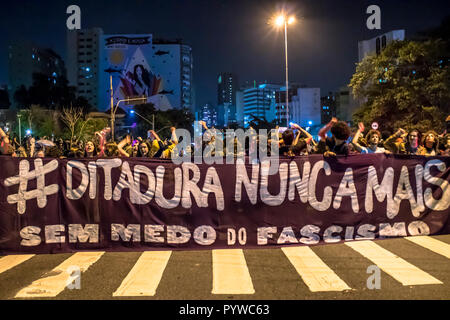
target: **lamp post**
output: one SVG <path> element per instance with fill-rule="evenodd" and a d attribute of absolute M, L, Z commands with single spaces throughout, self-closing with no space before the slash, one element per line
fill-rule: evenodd
<path fill-rule="evenodd" d="M 284 14 L 279 14 L 275 19 L 275 26 L 280 27 L 284 26 L 285 49 L 285 67 L 286 89 L 286 126 L 289 127 L 289 92 L 288 87 L 289 83 L 288 78 L 288 57 L 287 36 L 287 26 L 295 22 L 295 18 L 294 16 L 288 17 Z"/>
<path fill-rule="evenodd" d="M 116 112 L 120 103 L 123 102 L 140 101 L 144 102 L 147 101 L 147 97 L 145 96 L 141 96 L 143 97 L 122 99 L 118 101 L 115 108 L 113 108 L 113 101 L 111 97 L 111 129 L 112 141 L 114 141 L 114 132 L 115 114 Z M 112 89 L 112 83 L 111 85 L 111 91 Z"/>
<path fill-rule="evenodd" d="M 153 121 L 151 121 L 147 119 L 134 110 L 133 109 L 130 113 L 138 115 L 140 117 L 150 124 L 152 125 L 152 130 L 154 131 L 154 114 L 152 114 L 152 119 Z"/>
<path fill-rule="evenodd" d="M 19 126 L 19 141 L 20 145 L 22 143 L 21 138 L 21 116 L 18 112 L 17 118 L 18 116 Z"/>

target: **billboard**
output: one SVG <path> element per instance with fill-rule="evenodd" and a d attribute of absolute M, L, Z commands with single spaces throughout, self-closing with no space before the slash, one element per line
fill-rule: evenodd
<path fill-rule="evenodd" d="M 164 51 L 162 55 L 160 50 L 152 42 L 152 34 L 140 34 L 138 35 L 105 35 L 101 38 L 100 51 L 101 60 L 100 67 L 100 109 L 105 111 L 110 108 L 110 77 L 112 77 L 113 98 L 115 106 L 121 100 L 145 95 L 148 97 L 147 101 L 153 103 L 157 109 L 165 110 L 179 107 L 180 87 L 180 82 L 175 80 L 180 77 L 179 58 L 178 59 L 178 64 L 167 63 L 166 55 L 170 56 L 170 52 Z M 133 103 L 122 102 L 120 106 L 125 108 Z"/>

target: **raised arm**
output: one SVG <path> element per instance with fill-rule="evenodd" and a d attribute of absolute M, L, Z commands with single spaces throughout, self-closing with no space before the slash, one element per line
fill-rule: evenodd
<path fill-rule="evenodd" d="M 361 121 L 358 125 L 359 128 L 358 129 L 352 141 L 352 143 L 358 152 L 360 152 L 362 151 L 362 147 L 361 146 L 358 142 L 360 137 L 364 131 L 364 125 Z"/>
<path fill-rule="evenodd" d="M 399 152 L 399 148 L 397 145 L 396 140 L 406 134 L 407 134 L 406 131 L 400 128 L 396 133 L 392 135 L 384 142 L 384 146 L 385 148 L 393 153 L 397 153 Z"/>
<path fill-rule="evenodd" d="M 130 156 L 123 148 L 125 145 L 131 143 L 131 139 L 129 135 L 127 135 L 126 138 L 121 141 L 117 146 L 118 150 L 120 154 L 121 155 L 126 157 L 130 157 Z"/>
<path fill-rule="evenodd" d="M 178 144 L 178 140 L 176 134 L 176 129 L 175 127 L 171 127 L 171 139 L 173 143 Z"/>
<path fill-rule="evenodd" d="M 156 139 L 157 141 L 161 141 L 161 140 L 157 133 L 153 130 L 149 130 L 150 136 L 153 136 L 155 140 Z"/>
<path fill-rule="evenodd" d="M 10 142 L 8 137 L 2 129 L 0 128 L 1 146 L 3 153 L 6 153 L 8 150 Z"/>
<path fill-rule="evenodd" d="M 333 124 L 337 122 L 337 118 L 333 117 L 331 121 L 320 130 L 318 134 L 321 140 L 325 140 L 326 138 L 326 133 L 330 130 L 333 125 Z"/>
<path fill-rule="evenodd" d="M 98 157 L 104 157 L 105 155 L 105 145 L 107 132 L 108 133 L 111 129 L 108 127 L 99 132 L 94 133 L 99 137 L 99 150 Z"/>
<path fill-rule="evenodd" d="M 201 120 L 200 122 L 199 120 L 199 124 L 201 124 L 204 129 L 207 130 L 208 130 L 208 128 L 205 121 Z"/>
<path fill-rule="evenodd" d="M 292 128 L 300 130 L 300 131 L 306 135 L 307 139 L 307 143 L 312 142 L 314 146 L 316 144 L 311 134 L 300 126 L 298 124 L 292 123 L 291 126 Z M 294 144 L 295 145 L 296 145 L 299 139 L 300 135 L 300 133 L 299 133 L 296 138 Z"/>

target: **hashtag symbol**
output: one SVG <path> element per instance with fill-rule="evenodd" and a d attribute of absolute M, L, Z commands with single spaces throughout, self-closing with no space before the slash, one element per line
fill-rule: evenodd
<path fill-rule="evenodd" d="M 56 183 L 48 186 L 45 185 L 45 175 L 55 170 L 58 166 L 58 160 L 53 160 L 45 165 L 43 165 L 42 159 L 34 159 L 34 165 L 35 169 L 30 172 L 30 165 L 28 160 L 21 160 L 19 166 L 19 174 L 15 176 L 7 178 L 5 181 L 5 185 L 9 187 L 10 186 L 19 184 L 18 194 L 8 195 L 7 200 L 8 204 L 13 204 L 17 203 L 17 210 L 19 214 L 25 213 L 26 205 L 26 200 L 37 199 L 38 208 L 44 208 L 47 203 L 47 196 L 57 193 L 60 188 Z M 37 183 L 35 190 L 27 191 L 28 181 L 36 178 Z"/>

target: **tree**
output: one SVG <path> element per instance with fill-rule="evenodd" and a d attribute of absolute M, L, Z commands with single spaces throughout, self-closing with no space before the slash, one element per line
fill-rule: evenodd
<path fill-rule="evenodd" d="M 83 114 L 81 108 L 75 108 L 71 106 L 70 108 L 63 108 L 63 110 L 61 116 L 61 120 L 65 123 L 68 128 L 70 132 L 70 147 L 72 147 L 73 142 L 75 134 L 75 130 L 79 121 L 82 120 Z"/>
<path fill-rule="evenodd" d="M 150 122 L 153 121 L 153 114 L 154 116 L 154 126 L 159 135 L 163 137 L 171 137 L 170 127 L 183 128 L 191 131 L 194 117 L 188 109 L 173 109 L 165 111 L 156 110 L 153 104 L 149 103 L 149 104 L 136 105 L 134 108 L 137 113 L 149 121 L 149 122 L 146 121 L 136 114 L 135 121 L 137 125 L 136 132 L 138 136 L 145 137 L 147 136 L 147 131 L 152 128 Z"/>
<path fill-rule="evenodd" d="M 393 131 L 400 127 L 408 130 L 414 127 L 424 131 L 431 129 L 442 130 L 445 118 L 449 112 L 450 100 L 450 75 L 448 66 L 441 64 L 446 54 L 445 45 L 441 40 L 429 40 L 424 42 L 406 41 L 395 41 L 391 43 L 378 55 L 370 55 L 357 65 L 356 71 L 351 80 L 350 86 L 354 96 L 362 102 L 361 106 L 352 117 L 355 123 L 361 122 L 368 123 L 375 121 L 381 124 L 381 129 Z"/>

